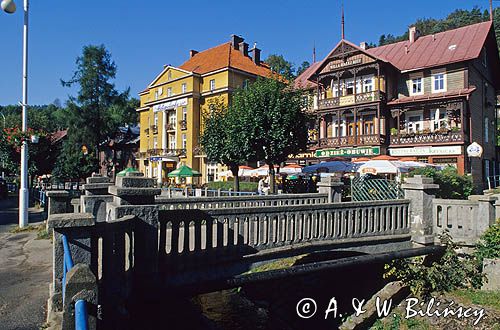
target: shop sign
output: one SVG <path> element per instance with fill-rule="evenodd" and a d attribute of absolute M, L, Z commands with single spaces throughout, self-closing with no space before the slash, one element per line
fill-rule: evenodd
<path fill-rule="evenodd" d="M 453 157 L 449 158 L 435 158 L 432 160 L 433 164 L 450 164 L 457 163 L 457 159 L 456 157 Z"/>
<path fill-rule="evenodd" d="M 425 147 L 401 148 L 391 148 L 388 153 L 392 156 L 423 156 L 444 155 L 458 155 L 462 154 L 461 146 L 442 146 L 436 147 L 429 146 Z"/>
<path fill-rule="evenodd" d="M 468 146 L 467 149 L 467 153 L 468 157 L 481 157 L 483 152 L 483 148 L 478 143 L 474 142 Z"/>
<path fill-rule="evenodd" d="M 370 147 L 348 148 L 331 149 L 317 150 L 316 153 L 316 157 L 320 158 L 339 157 L 354 157 L 373 156 L 380 155 L 380 147 Z"/>
<path fill-rule="evenodd" d="M 376 175 L 377 174 L 377 170 L 376 168 L 372 168 L 366 167 L 361 169 L 362 174 L 372 174 Z"/>
<path fill-rule="evenodd" d="M 153 112 L 156 112 L 161 111 L 174 109 L 181 106 L 186 106 L 188 102 L 187 103 L 187 98 L 181 98 L 183 99 L 179 99 L 166 102 L 159 104 L 153 106 Z"/>
<path fill-rule="evenodd" d="M 309 152 L 305 153 L 299 153 L 296 155 L 290 155 L 289 154 L 288 159 L 303 159 L 314 158 L 315 156 L 314 152 Z"/>

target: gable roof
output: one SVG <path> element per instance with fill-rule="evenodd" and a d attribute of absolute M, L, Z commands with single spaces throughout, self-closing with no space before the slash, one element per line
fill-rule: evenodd
<path fill-rule="evenodd" d="M 253 62 L 251 58 L 243 55 L 240 51 L 236 50 L 232 47 L 230 41 L 198 53 L 182 64 L 179 68 L 188 71 L 200 74 L 204 74 L 210 72 L 225 68 L 232 68 L 247 72 L 252 74 L 266 77 L 270 75 L 271 71 L 269 67 L 266 63 L 262 62 L 258 65 Z"/>
<path fill-rule="evenodd" d="M 312 64 L 297 77 L 294 82 L 294 88 L 310 89 L 314 88 L 318 85 L 316 83 L 308 79 L 314 74 L 321 63 L 322 62 L 316 62 Z"/>
<path fill-rule="evenodd" d="M 413 44 L 406 40 L 392 44 L 382 46 L 368 49 L 368 53 L 389 62 L 401 71 L 407 71 L 439 66 L 478 58 L 492 25 L 492 21 L 488 21 L 430 35 L 421 36 Z"/>

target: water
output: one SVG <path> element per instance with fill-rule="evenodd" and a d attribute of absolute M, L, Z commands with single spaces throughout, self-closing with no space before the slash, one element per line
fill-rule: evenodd
<path fill-rule="evenodd" d="M 200 295 L 189 299 L 174 299 L 167 305 L 160 308 L 159 313 L 163 312 L 164 317 L 163 321 L 155 321 L 156 325 L 150 328 L 164 328 L 156 322 L 161 322 L 169 329 L 218 329 L 222 330 L 237 329 L 336 329 L 346 317 L 353 313 L 352 302 L 353 298 L 368 300 L 371 296 L 382 288 L 387 283 L 383 279 L 383 264 L 352 266 L 341 270 L 317 272 L 313 274 L 250 285 L 237 289 L 227 290 Z M 297 303 L 305 297 L 314 299 L 317 306 L 317 312 L 311 318 L 305 319 L 299 317 L 296 311 Z M 296 263 L 305 263 L 347 256 L 336 253 L 326 253 L 306 257 Z M 325 312 L 333 296 L 337 302 L 338 309 L 336 319 L 332 311 L 325 321 Z"/>

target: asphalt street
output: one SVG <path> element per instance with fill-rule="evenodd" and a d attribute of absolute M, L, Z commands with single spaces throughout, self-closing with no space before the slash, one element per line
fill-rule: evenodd
<path fill-rule="evenodd" d="M 16 226 L 18 219 L 17 197 L 11 197 L 0 201 L 0 329 L 40 329 L 46 322 L 46 303 L 48 298 L 49 284 L 51 277 L 52 247 L 50 240 L 46 239 L 37 239 L 37 231 L 29 231 L 18 233 L 10 233 L 11 229 Z M 33 208 L 30 212 L 30 224 L 37 223 L 42 219 L 41 214 Z"/>

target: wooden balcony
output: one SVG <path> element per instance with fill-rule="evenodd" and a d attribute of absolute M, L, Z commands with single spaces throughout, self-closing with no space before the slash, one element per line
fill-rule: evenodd
<path fill-rule="evenodd" d="M 465 136 L 463 132 L 450 132 L 443 133 L 436 132 L 428 133 L 414 133 L 397 136 L 398 135 L 391 135 L 390 140 L 390 145 L 418 145 L 439 144 L 443 144 L 454 143 L 459 144 L 465 142 Z"/>
<path fill-rule="evenodd" d="M 347 136 L 335 137 L 323 138 L 319 140 L 319 148 L 328 147 L 345 147 L 350 146 L 348 147 L 357 146 L 374 146 L 383 144 L 385 140 L 385 136 L 376 134 L 369 135 Z"/>
<path fill-rule="evenodd" d="M 384 96 L 384 93 L 379 91 L 373 91 L 369 92 L 349 95 L 338 97 L 324 99 L 320 100 L 318 105 L 319 109 L 328 109 L 356 104 L 368 103 L 382 100 Z"/>

